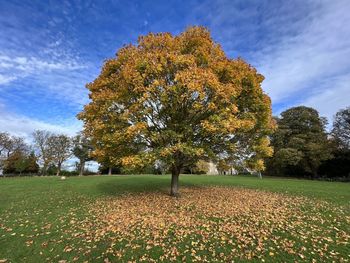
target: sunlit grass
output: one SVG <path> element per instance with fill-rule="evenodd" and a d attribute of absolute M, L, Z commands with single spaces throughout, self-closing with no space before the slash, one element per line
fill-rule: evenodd
<path fill-rule="evenodd" d="M 6 259 L 10 262 L 57 262 L 62 260 L 82 262 L 86 260 L 91 262 L 138 260 L 143 257 L 145 261 L 161 258 L 165 261 L 172 259 L 179 261 L 237 259 L 241 260 L 290 261 L 310 261 L 313 257 L 322 260 L 339 260 L 347 258 L 350 252 L 347 246 L 349 231 L 349 220 L 350 184 L 275 178 L 265 178 L 261 180 L 255 177 L 231 176 L 180 176 L 182 196 L 175 201 L 167 195 L 171 176 L 138 175 L 138 176 L 108 176 L 72 178 L 63 181 L 56 177 L 44 178 L 9 178 L 0 180 L 0 259 Z M 153 233 L 148 232 L 153 226 L 145 224 L 146 228 L 141 227 L 140 223 L 130 224 L 135 219 L 130 211 L 130 216 L 119 217 L 121 212 L 128 216 L 128 210 L 143 208 L 148 216 L 154 216 L 154 223 L 159 222 L 159 230 Z M 256 250 L 258 242 L 244 243 L 235 232 L 226 231 L 221 235 L 210 235 L 217 232 L 215 227 L 229 227 L 233 221 L 243 228 L 239 232 L 249 241 L 255 234 L 256 241 L 262 238 L 262 251 Z M 179 239 L 178 229 L 182 230 L 181 220 L 169 225 L 169 219 L 179 213 L 187 220 L 196 220 L 192 228 L 186 228 L 187 236 Z M 160 245 L 149 244 L 153 234 L 163 230 Z M 283 208 L 283 216 L 291 216 L 288 221 L 273 216 L 279 206 Z M 119 230 L 113 228 L 119 224 L 109 224 L 116 219 L 126 218 Z M 267 229 L 266 239 L 255 231 Z M 232 188 L 212 188 L 213 185 L 232 186 Z M 170 216 L 171 202 L 178 202 Z M 221 206 L 223 214 L 219 216 L 212 216 L 220 211 Z M 264 217 L 260 217 L 260 211 L 267 211 Z M 250 223 L 252 234 L 242 233 L 249 230 Z M 132 233 L 133 239 L 124 234 L 128 232 Z M 210 248 L 210 254 L 200 249 Z M 178 252 L 171 250 L 175 243 Z M 214 207 L 209 211 L 208 207 L 212 202 Z M 260 228 L 256 228 L 256 224 L 262 224 Z M 243 190 L 248 188 L 261 190 Z M 157 216 L 161 210 L 163 215 Z M 212 237 L 203 238 L 207 234 Z M 193 246 L 195 253 L 189 248 Z M 236 209 L 232 209 L 239 203 Z"/>

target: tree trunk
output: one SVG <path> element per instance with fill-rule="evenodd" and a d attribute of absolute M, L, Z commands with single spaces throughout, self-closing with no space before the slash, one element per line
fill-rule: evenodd
<path fill-rule="evenodd" d="M 42 176 L 46 176 L 48 167 L 46 167 L 48 166 L 44 163 L 42 171 Z"/>
<path fill-rule="evenodd" d="M 174 197 L 178 196 L 178 182 L 180 171 L 181 170 L 175 167 L 173 167 L 172 170 L 171 186 L 171 190 L 170 195 L 172 196 L 176 196 Z"/>
<path fill-rule="evenodd" d="M 108 175 L 112 175 L 112 167 L 110 166 L 108 171 Z"/>
<path fill-rule="evenodd" d="M 61 164 L 59 163 L 57 167 L 57 174 L 55 175 L 60 176 L 61 168 Z"/>
<path fill-rule="evenodd" d="M 85 162 L 80 162 L 80 169 L 79 176 L 83 176 L 85 166 Z"/>

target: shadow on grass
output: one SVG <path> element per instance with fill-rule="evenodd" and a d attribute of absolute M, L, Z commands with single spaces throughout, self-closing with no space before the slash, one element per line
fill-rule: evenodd
<path fill-rule="evenodd" d="M 131 193 L 135 194 L 139 193 L 143 193 L 156 192 L 168 195 L 170 192 L 171 175 L 167 176 L 135 176 L 115 177 L 116 180 L 111 180 L 100 182 L 95 186 L 100 194 L 110 196 L 117 196 L 122 194 Z M 181 182 L 181 178 L 180 181 L 179 190 L 181 195 L 181 187 L 200 187 L 199 185 L 189 182 Z"/>

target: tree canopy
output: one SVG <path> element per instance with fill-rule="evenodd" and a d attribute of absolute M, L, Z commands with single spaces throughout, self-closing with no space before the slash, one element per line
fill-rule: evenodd
<path fill-rule="evenodd" d="M 52 162 L 54 158 L 54 152 L 52 146 L 50 142 L 53 135 L 53 134 L 48 131 L 42 130 L 37 130 L 31 135 L 33 136 L 34 144 L 34 148 L 36 149 L 39 161 L 40 161 L 42 166 L 43 166 L 42 173 L 44 175 L 46 175 L 47 170 L 49 166 Z"/>
<path fill-rule="evenodd" d="M 274 158 L 272 159 L 271 166 L 276 169 L 275 174 L 281 174 L 286 173 L 289 175 L 293 175 L 290 173 L 299 173 L 303 174 L 307 173 L 312 175 L 312 177 L 316 177 L 318 169 L 322 161 L 331 158 L 331 149 L 330 144 L 327 138 L 327 134 L 325 130 L 326 119 L 319 116 L 318 112 L 315 109 L 303 106 L 291 108 L 281 113 L 281 117 L 277 118 L 278 130 L 274 133 L 272 143 L 275 150 Z"/>
<path fill-rule="evenodd" d="M 91 138 L 94 149 L 93 155 L 100 161 L 108 160 L 111 164 L 138 167 L 160 160 L 168 164 L 172 172 L 172 186 L 171 194 L 177 195 L 178 177 L 181 169 L 202 159 L 216 159 L 225 158 L 232 155 L 240 149 L 244 149 L 248 159 L 256 164 L 258 169 L 263 169 L 263 158 L 272 153 L 268 137 L 274 129 L 274 123 L 271 117 L 271 99 L 262 91 L 261 84 L 264 78 L 257 70 L 241 59 L 229 59 L 218 44 L 213 41 L 208 30 L 202 27 L 192 27 L 177 36 L 168 33 L 150 34 L 139 37 L 136 45 L 127 45 L 118 51 L 115 58 L 106 61 L 99 76 L 88 86 L 91 101 L 78 116 L 84 121 L 85 134 Z"/>
<path fill-rule="evenodd" d="M 4 162 L 4 171 L 3 169 L 4 174 L 20 174 L 25 173 L 30 174 L 34 174 L 38 173 L 39 169 L 39 165 L 37 163 L 37 159 L 34 153 L 34 152 L 29 153 L 25 151 L 21 150 L 17 150 L 13 152 L 9 155 L 9 156 Z"/>
<path fill-rule="evenodd" d="M 52 163 L 57 167 L 57 176 L 61 175 L 60 174 L 63 162 L 70 158 L 72 154 L 72 143 L 71 138 L 63 134 L 58 134 L 60 135 L 54 135 L 50 137 L 49 143 L 53 153 Z"/>
<path fill-rule="evenodd" d="M 336 113 L 334 122 L 333 123 L 333 127 L 332 134 L 339 146 L 344 149 L 349 150 L 350 150 L 350 107 L 349 106 L 348 108 L 341 110 Z"/>

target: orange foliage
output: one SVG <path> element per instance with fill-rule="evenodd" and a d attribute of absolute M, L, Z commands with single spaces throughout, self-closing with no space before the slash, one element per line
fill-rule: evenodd
<path fill-rule="evenodd" d="M 135 165 L 140 165 L 158 158 L 180 171 L 187 163 L 194 163 L 202 158 L 214 159 L 221 156 L 234 154 L 233 150 L 244 142 L 245 148 L 261 169 L 261 160 L 272 153 L 267 138 L 274 128 L 271 116 L 271 99 L 262 91 L 261 84 L 264 78 L 250 65 L 241 59 L 229 59 L 219 45 L 213 41 L 208 30 L 202 27 L 192 27 L 175 37 L 169 33 L 150 34 L 139 37 L 137 45 L 129 45 L 120 49 L 115 58 L 106 61 L 98 78 L 88 85 L 91 101 L 79 116 L 84 122 L 85 133 L 92 138 L 95 149 L 94 155 L 99 160 L 107 160 L 115 164 Z"/>

